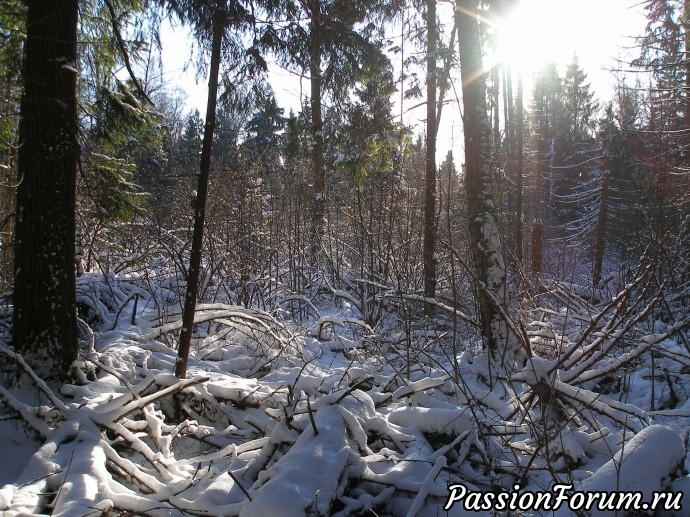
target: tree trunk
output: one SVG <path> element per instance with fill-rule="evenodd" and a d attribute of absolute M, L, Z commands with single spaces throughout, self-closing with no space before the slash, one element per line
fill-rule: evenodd
<path fill-rule="evenodd" d="M 44 379 L 60 381 L 67 379 L 71 364 L 77 354 L 77 338 L 75 272 L 75 213 L 76 179 L 79 150 L 77 135 L 76 69 L 78 9 L 78 0 L 49 1 L 41 0 L 27 0 L 27 31 L 23 64 L 24 92 L 21 102 L 21 118 L 19 130 L 18 176 L 15 262 L 13 343 L 16 351 L 24 355 L 30 365 Z"/>
<path fill-rule="evenodd" d="M 532 227 L 531 258 L 531 269 L 533 274 L 537 277 L 541 276 L 542 267 L 543 227 L 541 216 L 542 195 L 541 180 L 541 171 L 542 159 L 544 156 L 544 146 L 546 134 L 546 124 L 544 120 L 544 115 L 546 108 L 546 104 L 542 98 L 541 105 L 542 112 L 540 116 L 538 134 L 535 135 L 537 153 L 534 162 L 533 176 L 534 188 L 534 217 Z"/>
<path fill-rule="evenodd" d="M 183 313 L 183 326 L 181 332 L 175 371 L 175 375 L 182 380 L 186 377 L 188 358 L 193 330 L 200 271 L 205 217 L 213 138 L 216 121 L 216 116 L 218 81 L 222 41 L 226 24 L 226 14 L 219 9 L 214 20 L 206 117 L 200 161 L 200 168 L 197 195 L 194 207 L 194 222 L 190 260 Z"/>
<path fill-rule="evenodd" d="M 503 93 L 502 98 L 503 106 L 504 128 L 506 141 L 506 148 L 509 155 L 514 151 L 514 147 L 515 129 L 514 125 L 515 117 L 515 107 L 513 97 L 513 78 L 512 71 L 510 66 L 503 66 L 502 69 L 503 72 L 502 77 Z"/>
<path fill-rule="evenodd" d="M 605 246 L 606 229 L 608 218 L 609 188 L 610 178 L 610 173 L 606 168 L 606 155 L 605 158 L 605 170 L 603 171 L 598 218 L 597 222 L 595 240 L 593 262 L 593 269 L 592 284 L 594 288 L 597 288 L 601 280 L 601 276 Z"/>
<path fill-rule="evenodd" d="M 504 302 L 506 283 L 506 274 L 492 193 L 491 176 L 491 131 L 486 102 L 486 77 L 483 67 L 477 14 L 478 0 L 466 0 L 459 3 L 455 14 L 458 18 L 459 36 L 459 54 L 461 69 L 464 113 L 465 167 L 470 246 L 477 280 L 477 298 L 482 336 L 491 356 L 492 363 L 500 368 L 508 367 L 515 354 L 515 340 L 511 338 L 500 311 Z"/>
<path fill-rule="evenodd" d="M 538 278 L 541 276 L 542 266 L 543 233 L 543 222 L 541 218 L 535 217 L 532 224 L 532 244 L 531 267 L 533 275 Z"/>
<path fill-rule="evenodd" d="M 310 1 L 311 21 L 311 34 L 309 46 L 310 94 L 311 120 L 313 188 L 311 232 L 311 266 L 316 267 L 317 259 L 322 243 L 325 226 L 326 200 L 326 179 L 324 163 L 324 149 L 322 103 L 321 52 L 321 29 L 320 0 Z"/>
<path fill-rule="evenodd" d="M 436 227 L 436 101 L 437 80 L 436 59 L 437 50 L 436 19 L 436 0 L 427 0 L 427 109 L 426 142 L 425 184 L 423 258 L 424 296 L 432 299 L 435 295 L 436 285 L 436 262 L 435 257 Z M 433 313 L 433 305 L 427 303 L 426 310 L 428 314 Z"/>
<path fill-rule="evenodd" d="M 498 156 L 501 142 L 500 131 L 500 105 L 499 101 L 500 97 L 500 71 L 499 69 L 501 65 L 497 64 L 492 67 L 491 73 L 492 81 L 492 90 L 491 88 L 493 122 L 492 127 L 492 150 L 495 156 Z"/>
<path fill-rule="evenodd" d="M 14 253 L 13 241 L 14 219 L 16 194 L 15 190 L 16 180 L 16 159 L 17 149 L 15 140 L 0 143 L 4 149 L 0 158 L 0 288 L 0 292 L 6 292 L 11 291 L 13 284 L 13 271 Z M 16 104 L 14 100 L 14 91 L 17 86 L 17 77 L 13 74 L 8 73 L 3 79 L 3 93 L 0 102 L 2 106 L 0 117 L 8 120 L 13 117 L 16 109 Z"/>
<path fill-rule="evenodd" d="M 684 62 L 685 70 L 685 80 L 684 97 L 685 105 L 684 116 L 686 126 L 690 124 L 690 0 L 684 0 L 683 5 L 683 32 L 685 56 Z"/>
<path fill-rule="evenodd" d="M 522 75 L 518 71 L 518 77 L 516 109 L 516 140 L 515 144 L 516 148 L 516 188 L 517 192 L 516 199 L 516 256 L 518 263 L 521 263 L 523 258 L 523 186 L 524 164 L 523 154 L 524 126 L 523 115 L 524 111 L 523 100 L 523 86 Z"/>

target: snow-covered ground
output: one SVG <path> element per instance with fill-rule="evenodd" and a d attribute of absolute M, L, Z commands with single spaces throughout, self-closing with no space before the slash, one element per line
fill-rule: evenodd
<path fill-rule="evenodd" d="M 91 275 L 80 279 L 79 298 L 83 314 L 96 329 L 79 362 L 78 381 L 55 392 L 36 378 L 31 389 L 16 391 L 8 380 L 0 390 L 0 510 L 6 515 L 202 515 L 207 516 L 396 515 L 554 515 L 552 504 L 560 494 L 559 516 L 579 515 L 572 510 L 591 493 L 592 515 L 621 515 L 602 494 L 640 492 L 641 502 L 652 503 L 656 493 L 666 494 L 658 500 L 681 509 L 658 510 L 655 515 L 690 516 L 690 482 L 686 470 L 690 407 L 688 387 L 690 355 L 666 323 L 622 335 L 615 297 L 610 310 L 602 307 L 553 310 L 548 321 L 532 322 L 525 331 L 534 355 L 510 380 L 492 375 L 485 357 L 463 342 L 458 354 L 456 373 L 445 341 L 432 332 L 396 333 L 388 327 L 386 335 L 364 323 L 351 302 L 330 303 L 301 325 L 286 319 L 284 311 L 271 313 L 217 303 L 198 306 L 197 331 L 186 381 L 173 377 L 175 333 L 182 326 L 180 312 L 163 305 L 165 287 L 148 294 L 133 278 Z M 1 362 L 29 370 L 6 346 L 0 347 Z"/>

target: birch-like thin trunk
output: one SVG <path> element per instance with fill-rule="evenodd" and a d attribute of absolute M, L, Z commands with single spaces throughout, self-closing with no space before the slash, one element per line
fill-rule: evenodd
<path fill-rule="evenodd" d="M 482 336 L 495 366 L 501 369 L 509 366 L 516 353 L 516 341 L 509 332 L 500 310 L 505 305 L 506 271 L 501 251 L 501 242 L 492 191 L 491 156 L 491 131 L 486 99 L 486 77 L 483 66 L 479 29 L 477 0 L 466 0 L 458 3 L 457 12 L 459 32 L 459 55 L 461 68 L 464 116 L 465 166 L 469 235 L 475 274 L 478 281 L 477 298 Z"/>

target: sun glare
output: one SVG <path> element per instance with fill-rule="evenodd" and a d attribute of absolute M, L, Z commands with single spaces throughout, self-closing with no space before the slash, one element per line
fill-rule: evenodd
<path fill-rule="evenodd" d="M 551 62 L 561 65 L 569 63 L 576 54 L 581 62 L 604 64 L 605 60 L 614 58 L 626 46 L 630 46 L 630 36 L 639 36 L 642 17 L 630 7 L 636 3 L 632 0 L 519 0 L 510 13 L 496 25 L 497 47 L 496 60 L 512 67 L 514 71 L 520 71 L 528 82 L 536 72 Z"/>
<path fill-rule="evenodd" d="M 553 62 L 559 65 L 570 62 L 575 54 L 580 55 L 591 52 L 590 45 L 597 40 L 595 20 L 601 16 L 601 12 L 593 13 L 579 1 L 569 0 L 521 0 L 507 17 L 496 25 L 497 45 L 496 60 L 512 67 L 514 71 L 520 71 L 527 81 L 547 63 Z"/>

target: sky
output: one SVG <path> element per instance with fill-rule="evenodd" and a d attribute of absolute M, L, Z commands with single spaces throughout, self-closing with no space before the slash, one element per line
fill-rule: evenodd
<path fill-rule="evenodd" d="M 497 26 L 501 57 L 527 73 L 533 72 L 549 61 L 560 63 L 569 62 L 576 53 L 582 66 L 595 76 L 602 67 L 610 68 L 616 66 L 616 58 L 632 50 L 635 44 L 634 37 L 643 34 L 645 22 L 644 14 L 638 0 L 521 0 L 512 15 Z"/>
<path fill-rule="evenodd" d="M 522 0 L 507 19 L 497 25 L 496 29 L 499 35 L 499 58 L 516 70 L 521 70 L 525 81 L 525 93 L 529 96 L 531 76 L 548 62 L 556 62 L 562 75 L 575 54 L 591 84 L 596 98 L 602 103 L 610 99 L 614 91 L 615 79 L 612 71 L 626 68 L 625 62 L 629 62 L 636 54 L 634 37 L 643 35 L 646 22 L 640 0 Z M 462 152 L 462 125 L 457 108 L 453 108 L 442 118 L 437 145 L 439 162 L 444 158 L 446 150 L 452 148 L 455 154 Z M 458 90 L 461 83 L 456 80 Z"/>
<path fill-rule="evenodd" d="M 603 102 L 611 97 L 615 81 L 612 71 L 626 67 L 623 63 L 635 56 L 634 37 L 643 34 L 645 25 L 644 13 L 639 0 L 521 0 L 508 18 L 495 26 L 499 36 L 499 58 L 516 69 L 522 70 L 526 85 L 526 93 L 530 90 L 529 77 L 549 61 L 557 62 L 563 74 L 566 64 L 577 54 L 580 65 L 587 74 L 597 98 Z M 190 41 L 184 29 L 178 28 L 174 30 L 167 28 L 162 33 L 164 72 L 167 79 L 187 93 L 187 109 L 198 108 L 203 117 L 206 103 L 207 77 L 197 78 L 193 65 L 194 58 L 190 58 Z M 280 105 L 286 109 L 299 110 L 301 97 L 309 91 L 308 83 L 293 73 L 274 66 L 269 76 Z M 458 105 L 451 91 L 442 117 L 437 146 L 440 162 L 449 148 L 462 153 L 462 129 Z M 422 105 L 407 112 L 405 121 L 414 126 L 417 132 L 423 131 L 426 108 Z M 442 22 L 452 23 L 452 8 L 450 2 L 439 0 L 438 11 Z M 408 101 L 410 106 L 421 103 L 419 98 Z M 456 76 L 454 89 L 460 92 L 460 83 Z M 401 108 L 397 103 L 393 112 L 398 112 Z"/>

